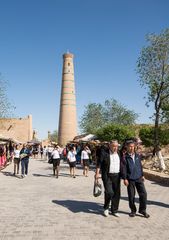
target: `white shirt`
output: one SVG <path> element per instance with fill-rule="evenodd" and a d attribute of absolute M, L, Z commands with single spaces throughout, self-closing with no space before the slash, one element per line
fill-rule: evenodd
<path fill-rule="evenodd" d="M 89 159 L 89 154 L 91 153 L 90 150 L 83 150 L 81 154 L 81 159 Z"/>
<path fill-rule="evenodd" d="M 43 150 L 44 156 L 46 154 L 47 150 L 47 148 L 43 148 Z"/>
<path fill-rule="evenodd" d="M 54 151 L 53 149 L 52 155 L 53 159 L 59 159 L 60 158 L 59 151 L 55 149 Z"/>
<path fill-rule="evenodd" d="M 52 147 L 48 147 L 48 151 L 50 154 L 53 150 L 53 148 Z"/>
<path fill-rule="evenodd" d="M 67 157 L 70 163 L 71 162 L 75 162 L 76 160 L 76 156 L 75 158 L 76 152 L 76 151 L 71 152 L 73 151 L 69 151 Z"/>
<path fill-rule="evenodd" d="M 110 166 L 109 173 L 119 173 L 120 171 L 120 159 L 118 153 L 114 153 L 110 152 Z"/>
<path fill-rule="evenodd" d="M 135 154 L 129 154 L 131 158 L 132 158 L 134 163 L 135 163 Z"/>
<path fill-rule="evenodd" d="M 14 149 L 14 156 L 15 158 L 19 158 L 20 156 L 20 150 L 16 149 L 15 151 Z"/>

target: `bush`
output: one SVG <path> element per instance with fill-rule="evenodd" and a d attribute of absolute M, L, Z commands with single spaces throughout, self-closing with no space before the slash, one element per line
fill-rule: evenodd
<path fill-rule="evenodd" d="M 139 136 L 145 146 L 148 147 L 153 146 L 154 132 L 154 128 L 152 127 L 145 127 L 141 129 L 140 128 L 139 135 Z"/>
<path fill-rule="evenodd" d="M 141 129 L 140 128 L 139 135 L 139 136 L 143 143 L 146 147 L 149 147 L 154 145 L 154 127 L 145 127 Z M 169 129 L 165 129 L 161 127 L 159 129 L 159 139 L 160 145 L 164 145 L 164 146 L 168 144 L 169 144 Z"/>
<path fill-rule="evenodd" d="M 135 130 L 130 127 L 132 126 L 127 126 L 119 125 L 109 124 L 102 128 L 97 131 L 96 134 L 99 139 L 99 140 L 104 141 L 109 141 L 115 139 L 119 141 L 120 143 L 124 142 L 125 139 L 131 138 L 135 136 Z"/>

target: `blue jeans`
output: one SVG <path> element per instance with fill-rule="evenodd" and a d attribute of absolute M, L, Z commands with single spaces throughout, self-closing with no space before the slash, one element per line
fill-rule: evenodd
<path fill-rule="evenodd" d="M 27 175 L 28 173 L 28 169 L 29 159 L 25 158 L 24 160 L 24 157 L 21 161 L 21 171 L 22 175 L 26 175 L 25 174 Z"/>

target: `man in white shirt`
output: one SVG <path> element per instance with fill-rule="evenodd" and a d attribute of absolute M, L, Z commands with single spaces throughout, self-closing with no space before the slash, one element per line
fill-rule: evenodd
<path fill-rule="evenodd" d="M 111 209 L 112 215 L 116 216 L 114 217 L 119 217 L 119 214 L 117 213 L 119 205 L 120 197 L 120 158 L 118 152 L 118 145 L 119 147 L 118 141 L 114 140 L 109 143 L 109 147 L 106 149 L 102 149 L 99 157 L 97 163 L 96 173 L 95 178 L 98 179 L 100 170 L 101 168 L 101 173 L 104 187 L 105 191 L 104 200 L 104 216 L 108 217 L 109 213 L 109 206 L 111 201 Z"/>

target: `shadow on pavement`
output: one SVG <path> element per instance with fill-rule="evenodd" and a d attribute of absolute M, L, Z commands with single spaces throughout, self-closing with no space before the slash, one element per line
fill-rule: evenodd
<path fill-rule="evenodd" d="M 3 175 L 17 178 L 21 178 L 20 175 L 14 175 L 12 172 L 2 171 L 1 172 Z"/>
<path fill-rule="evenodd" d="M 46 175 L 42 174 L 38 174 L 34 173 L 36 174 L 32 174 L 33 176 L 38 177 L 53 177 L 53 174 L 48 174 Z"/>
<path fill-rule="evenodd" d="M 97 214 L 101 215 L 103 211 L 103 206 L 100 204 L 93 202 L 88 202 L 73 200 L 52 200 L 53 203 L 60 205 L 68 209 L 74 213 L 82 212 L 86 213 Z"/>
<path fill-rule="evenodd" d="M 56 177 L 52 174 L 41 174 L 36 173 L 32 174 L 34 177 Z M 70 179 L 70 174 L 66 173 L 59 173 L 59 177 L 69 177 Z M 76 177 L 82 176 L 80 175 L 76 175 Z"/>
<path fill-rule="evenodd" d="M 155 205 L 160 207 L 169 208 L 169 204 L 164 203 L 156 201 L 148 200 L 147 201 L 147 205 Z M 128 201 L 128 197 L 121 197 L 122 200 L 124 200 Z M 139 203 L 139 198 L 135 198 L 135 202 L 138 203 Z"/>

